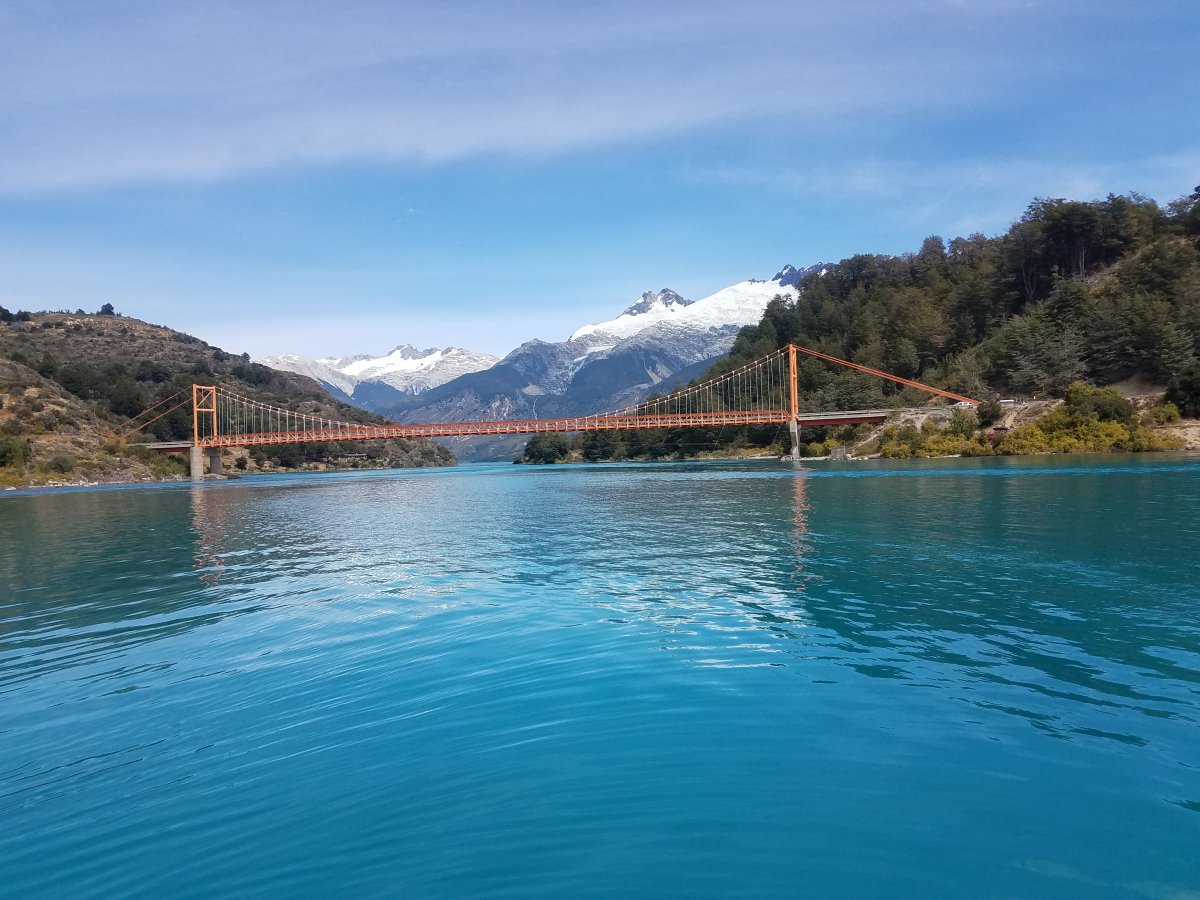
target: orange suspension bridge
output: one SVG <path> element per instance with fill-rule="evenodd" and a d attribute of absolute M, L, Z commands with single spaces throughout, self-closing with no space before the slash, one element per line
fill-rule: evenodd
<path fill-rule="evenodd" d="M 377 425 L 339 421 L 263 403 L 216 386 L 192 386 L 193 440 L 150 445 L 165 452 L 190 452 L 192 478 L 203 477 L 205 455 L 212 471 L 220 471 L 220 450 L 224 448 L 307 442 L 353 441 L 404 438 L 747 425 L 789 425 L 793 457 L 798 456 L 799 427 L 883 422 L 896 409 L 802 412 L 798 405 L 798 354 L 804 354 L 963 403 L 977 404 L 973 399 L 793 344 L 717 377 L 620 410 L 593 415 L 548 419 Z M 130 434 L 187 402 L 186 400 L 135 427 Z M 168 399 L 140 414 L 134 421 L 172 399 Z"/>

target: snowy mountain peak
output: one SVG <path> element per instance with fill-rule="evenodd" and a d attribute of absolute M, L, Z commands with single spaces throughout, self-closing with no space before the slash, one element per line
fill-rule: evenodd
<path fill-rule="evenodd" d="M 785 265 L 781 271 L 775 275 L 772 280 L 786 286 L 798 287 L 804 279 L 813 274 L 822 274 L 833 267 L 829 264 L 820 263 L 800 269 L 790 265 Z"/>
<path fill-rule="evenodd" d="M 610 345 L 621 339 L 627 338 L 654 324 L 675 319 L 693 303 L 667 288 L 657 292 L 648 291 L 643 293 L 639 299 L 625 310 L 616 319 L 605 322 L 585 325 L 573 332 L 568 340 L 575 341 L 590 337 L 606 337 Z"/>
<path fill-rule="evenodd" d="M 377 377 L 387 374 L 432 369 L 446 356 L 456 352 L 465 353 L 469 351 L 458 351 L 454 348 L 420 350 L 408 344 L 401 344 L 382 357 L 359 356 L 337 367 L 345 374 L 354 377 Z"/>
<path fill-rule="evenodd" d="M 407 344 L 401 344 L 382 357 L 359 355 L 344 357 L 325 357 L 313 360 L 292 353 L 264 359 L 264 363 L 275 368 L 307 375 L 350 396 L 362 382 L 380 382 L 404 393 L 419 393 L 464 374 L 488 368 L 498 362 L 498 357 L 454 347 L 419 349 Z"/>
<path fill-rule="evenodd" d="M 730 325 L 740 326 L 757 322 L 770 299 L 777 294 L 794 296 L 795 288 L 776 279 L 765 281 L 750 279 L 717 292 L 698 301 L 688 301 L 672 291 L 648 292 L 614 320 L 586 325 L 575 331 L 569 338 L 574 341 L 588 337 L 607 338 L 610 345 L 629 338 L 653 326 L 673 325 L 686 329 L 705 331 Z"/>
<path fill-rule="evenodd" d="M 657 307 L 667 308 L 688 306 L 693 302 L 684 298 L 669 288 L 665 288 L 657 292 L 648 291 L 643 293 L 639 300 L 625 310 L 622 315 L 634 316 L 649 313 Z"/>

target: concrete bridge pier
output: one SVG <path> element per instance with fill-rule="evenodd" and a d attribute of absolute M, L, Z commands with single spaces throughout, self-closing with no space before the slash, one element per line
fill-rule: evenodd
<path fill-rule="evenodd" d="M 789 430 L 791 441 L 791 459 L 795 461 L 800 459 L 799 429 L 799 422 L 794 418 L 789 421 Z"/>
<path fill-rule="evenodd" d="M 211 474 L 221 475 L 223 470 L 219 448 L 202 448 L 198 446 L 192 446 L 189 450 L 190 478 L 195 481 L 203 479 L 206 471 L 205 458 L 207 456 L 207 471 Z"/>

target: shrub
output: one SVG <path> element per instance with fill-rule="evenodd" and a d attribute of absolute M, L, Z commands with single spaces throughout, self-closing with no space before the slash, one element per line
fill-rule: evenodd
<path fill-rule="evenodd" d="M 1066 406 L 1071 413 L 1083 416 L 1094 416 L 1101 421 L 1128 422 L 1133 419 L 1134 411 L 1132 402 L 1115 387 L 1105 388 L 1094 388 L 1077 381 L 1068 386 L 1065 394 Z"/>
<path fill-rule="evenodd" d="M 63 453 L 54 455 L 46 464 L 45 468 L 49 471 L 63 474 L 67 474 L 74 470 L 75 466 L 75 458 L 68 454 Z"/>
<path fill-rule="evenodd" d="M 881 444 L 879 451 L 880 455 L 887 458 L 906 459 L 913 457 L 913 451 L 909 444 L 896 441 L 889 441 Z"/>
<path fill-rule="evenodd" d="M 1181 372 L 1170 380 L 1165 398 L 1166 401 L 1175 405 L 1181 415 L 1195 418 L 1200 416 L 1200 360 L 1192 363 Z"/>
<path fill-rule="evenodd" d="M 0 439 L 0 467 L 6 467 L 19 468 L 23 465 L 27 457 L 27 441 L 13 435 L 2 435 Z"/>
<path fill-rule="evenodd" d="M 1034 422 L 1011 431 L 997 444 L 996 452 L 1006 454 L 1128 451 L 1136 452 L 1178 449 L 1183 443 L 1174 439 L 1160 438 L 1148 429 L 1130 423 L 1114 421 L 1102 421 L 1094 416 L 1081 416 L 1059 407 Z"/>
<path fill-rule="evenodd" d="M 999 402 L 993 399 L 980 402 L 976 408 L 976 415 L 979 427 L 986 427 L 990 426 L 999 420 L 1003 412 L 1003 408 L 1000 406 Z"/>
<path fill-rule="evenodd" d="M 1182 417 L 1178 408 L 1174 403 L 1166 402 L 1148 410 L 1141 415 L 1141 420 L 1144 425 L 1163 425 L 1178 421 Z"/>
<path fill-rule="evenodd" d="M 974 434 L 979 425 L 979 420 L 974 412 L 962 409 L 956 409 L 953 413 L 948 429 L 950 433 L 963 438 L 969 438 Z"/>

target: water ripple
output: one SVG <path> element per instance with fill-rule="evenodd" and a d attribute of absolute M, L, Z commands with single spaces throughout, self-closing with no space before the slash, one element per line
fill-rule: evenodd
<path fill-rule="evenodd" d="M 14 896 L 279 894 L 449 897 L 622 896 L 1120 896 L 1200 890 L 1194 847 L 1200 836 L 1200 559 L 1200 460 L 1134 459 L 818 464 L 802 470 L 771 463 L 525 469 L 510 467 L 280 479 L 162 489 L 25 494 L 0 500 L 0 855 Z"/>

